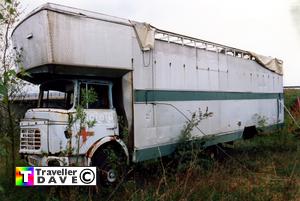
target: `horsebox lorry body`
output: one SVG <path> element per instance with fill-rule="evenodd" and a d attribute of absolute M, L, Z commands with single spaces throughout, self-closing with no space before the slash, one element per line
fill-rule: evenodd
<path fill-rule="evenodd" d="M 21 78 L 40 85 L 40 94 L 37 108 L 29 109 L 20 123 L 20 153 L 32 165 L 82 165 L 101 164 L 105 157 L 97 157 L 101 150 L 109 147 L 123 153 L 128 161 L 137 162 L 172 154 L 179 142 L 183 128 L 197 110 L 208 111 L 213 115 L 200 121 L 199 125 L 191 131 L 191 136 L 201 141 L 203 147 L 244 138 L 254 133 L 257 127 L 275 127 L 283 123 L 284 117 L 283 106 L 282 61 L 235 48 L 182 35 L 158 29 L 147 24 L 54 4 L 46 4 L 32 12 L 16 26 L 12 34 L 13 46 L 20 61 L 17 66 L 29 73 Z M 97 95 L 97 102 L 85 104 L 86 120 L 93 120 L 95 124 L 91 126 L 75 124 L 70 125 L 70 121 L 76 114 L 76 109 L 82 100 L 82 93 L 91 88 Z M 113 175 L 109 179 L 114 180 Z"/>

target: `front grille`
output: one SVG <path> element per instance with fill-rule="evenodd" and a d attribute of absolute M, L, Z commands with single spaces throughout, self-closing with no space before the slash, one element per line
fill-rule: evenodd
<path fill-rule="evenodd" d="M 21 149 L 30 150 L 39 150 L 41 146 L 41 134 L 39 129 L 27 128 L 25 129 L 21 129 L 21 138 L 20 147 Z"/>

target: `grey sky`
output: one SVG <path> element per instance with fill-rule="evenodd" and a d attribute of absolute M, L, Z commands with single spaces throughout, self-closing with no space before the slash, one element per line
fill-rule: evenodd
<path fill-rule="evenodd" d="M 284 85 L 300 85 L 300 0 L 254 0 L 250 1 L 240 0 L 168 0 L 71 0 L 22 0 L 22 7 L 28 12 L 40 5 L 47 2 L 51 2 L 94 11 L 138 21 L 145 21 L 157 27 L 171 31 L 239 48 L 256 52 L 268 56 L 278 57 L 284 61 Z"/>

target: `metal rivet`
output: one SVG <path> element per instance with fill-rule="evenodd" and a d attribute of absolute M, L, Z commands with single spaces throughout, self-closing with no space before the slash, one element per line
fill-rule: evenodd
<path fill-rule="evenodd" d="M 31 33 L 27 35 L 26 38 L 27 39 L 32 39 L 33 38 L 33 34 Z"/>

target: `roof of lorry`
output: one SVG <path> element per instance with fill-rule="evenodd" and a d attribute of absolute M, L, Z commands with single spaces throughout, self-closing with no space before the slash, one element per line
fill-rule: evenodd
<path fill-rule="evenodd" d="M 109 21 L 122 24 L 131 26 L 131 24 L 128 19 L 112 16 L 100 13 L 86 10 L 57 4 L 51 3 L 46 3 L 35 9 L 26 16 L 22 21 L 40 11 L 45 10 L 49 10 L 66 14 L 75 15 L 102 20 Z"/>
<path fill-rule="evenodd" d="M 104 14 L 96 12 L 90 11 L 52 3 L 47 3 L 35 9 L 31 12 L 23 19 L 16 26 L 12 32 L 12 34 L 17 27 L 24 21 L 39 12 L 43 10 L 47 10 L 64 14 L 89 18 L 104 21 L 115 23 L 128 26 L 133 26 L 135 29 L 137 24 L 144 24 L 152 28 L 158 33 L 174 37 L 177 37 L 182 40 L 182 45 L 186 45 L 183 41 L 187 39 L 189 44 L 192 40 L 194 44 L 198 43 L 202 43 L 208 45 L 212 45 L 210 46 L 221 48 L 217 51 L 226 50 L 224 49 L 232 51 L 234 55 L 239 53 L 243 54 L 248 55 L 264 67 L 270 70 L 282 75 L 282 64 L 283 62 L 279 59 L 263 56 L 255 53 L 240 49 L 220 44 L 204 40 L 175 33 L 159 29 L 151 25 L 145 23 L 141 23 L 122 18 L 117 17 Z"/>

